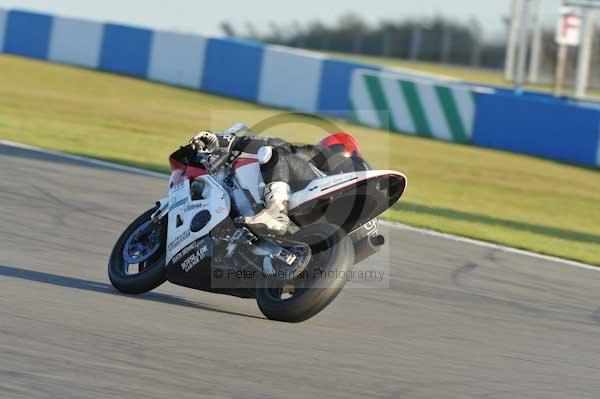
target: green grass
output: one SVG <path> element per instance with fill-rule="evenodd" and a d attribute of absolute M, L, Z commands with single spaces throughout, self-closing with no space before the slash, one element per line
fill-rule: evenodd
<path fill-rule="evenodd" d="M 340 120 L 333 120 L 340 128 L 349 130 L 358 138 L 368 159 L 378 168 L 389 168 L 405 172 L 409 178 L 408 190 L 401 204 L 386 214 L 388 218 L 405 223 L 600 265 L 600 172 L 529 157 L 383 132 L 368 128 L 350 125 Z M 206 127 L 224 128 L 241 119 L 250 125 L 281 112 L 221 97 L 103 73 L 0 55 L 0 138 L 166 172 L 168 154 L 197 131 Z M 323 136 L 323 131 L 315 127 L 316 117 L 302 117 L 292 123 L 267 129 L 266 134 L 282 136 L 293 141 L 314 142 Z"/>

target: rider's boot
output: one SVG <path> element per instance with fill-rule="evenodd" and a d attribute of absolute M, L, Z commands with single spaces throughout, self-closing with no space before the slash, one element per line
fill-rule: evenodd
<path fill-rule="evenodd" d="M 269 233 L 277 235 L 282 235 L 286 233 L 290 224 L 289 218 L 287 214 L 290 197 L 290 187 L 287 183 L 279 181 L 280 182 L 273 182 L 267 185 L 264 190 L 265 209 L 253 216 L 243 218 L 243 222 L 249 227 L 259 230 L 264 230 Z"/>

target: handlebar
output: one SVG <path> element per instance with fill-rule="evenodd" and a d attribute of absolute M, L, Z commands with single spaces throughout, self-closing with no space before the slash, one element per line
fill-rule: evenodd
<path fill-rule="evenodd" d="M 220 136 L 218 136 L 219 140 L 219 147 L 225 147 L 220 156 L 215 160 L 210 162 L 206 162 L 207 169 L 210 173 L 214 173 L 223 167 L 229 159 L 231 155 L 237 137 L 233 136 L 234 137 L 228 139 Z"/>
<path fill-rule="evenodd" d="M 223 132 L 217 134 L 219 148 L 222 148 L 221 155 L 204 156 L 200 162 L 211 174 L 216 172 L 224 166 L 230 158 L 233 151 L 234 145 L 238 139 L 237 134 L 249 130 L 244 124 L 238 124 L 233 127 Z M 179 150 L 191 155 L 184 155 L 188 160 L 197 158 L 199 154 L 203 153 L 207 155 L 206 148 L 199 147 L 200 141 L 196 142 L 192 142 Z M 211 158 L 217 158 L 212 162 Z"/>
<path fill-rule="evenodd" d="M 213 171 L 217 171 L 226 163 L 229 158 L 231 152 L 227 152 L 222 155 L 215 161 L 211 163 L 211 168 Z"/>

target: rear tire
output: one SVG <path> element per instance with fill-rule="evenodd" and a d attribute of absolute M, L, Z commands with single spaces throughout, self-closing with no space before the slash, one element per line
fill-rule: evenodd
<path fill-rule="evenodd" d="M 304 272 L 292 282 L 298 282 L 302 287 L 289 298 L 280 298 L 281 281 L 261 277 L 257 283 L 256 297 L 258 305 L 262 313 L 269 319 L 294 323 L 305 321 L 322 311 L 326 306 L 330 304 L 341 291 L 346 281 L 346 275 L 351 269 L 354 263 L 354 252 L 352 242 L 343 229 L 331 224 L 316 224 L 306 226 L 292 236 L 293 240 L 305 242 L 310 245 L 313 258 L 317 264 L 311 261 Z"/>
<path fill-rule="evenodd" d="M 136 274 L 127 274 L 124 270 L 124 259 L 123 255 L 124 247 L 130 235 L 139 227 L 150 220 L 150 216 L 156 211 L 156 207 L 147 211 L 132 222 L 128 227 L 121 235 L 114 247 L 109 260 L 108 269 L 109 279 L 114 287 L 121 292 L 128 294 L 141 294 L 150 291 L 159 286 L 166 281 L 165 254 L 165 249 L 166 227 L 164 221 L 161 225 L 161 244 L 158 252 L 151 257 L 143 270 Z"/>

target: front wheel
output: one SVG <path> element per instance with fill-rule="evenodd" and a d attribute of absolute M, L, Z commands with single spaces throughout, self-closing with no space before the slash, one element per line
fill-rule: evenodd
<path fill-rule="evenodd" d="M 109 278 L 113 286 L 121 292 L 129 294 L 140 294 L 152 290 L 166 281 L 165 257 L 166 227 L 166 219 L 157 224 L 153 223 L 150 217 L 155 212 L 156 208 L 149 210 L 134 220 L 122 234 L 115 245 L 109 260 L 108 271 Z"/>
<path fill-rule="evenodd" d="M 354 254 L 352 242 L 345 232 L 340 227 L 330 224 L 316 224 L 306 226 L 292 236 L 292 240 L 307 243 L 311 250 L 311 258 L 305 270 L 293 280 L 284 282 L 273 278 L 260 278 L 257 283 L 256 297 L 258 305 L 263 314 L 269 319 L 287 322 L 301 322 L 312 317 L 324 309 L 341 291 L 346 281 L 347 274 L 351 269 L 354 263 Z"/>

